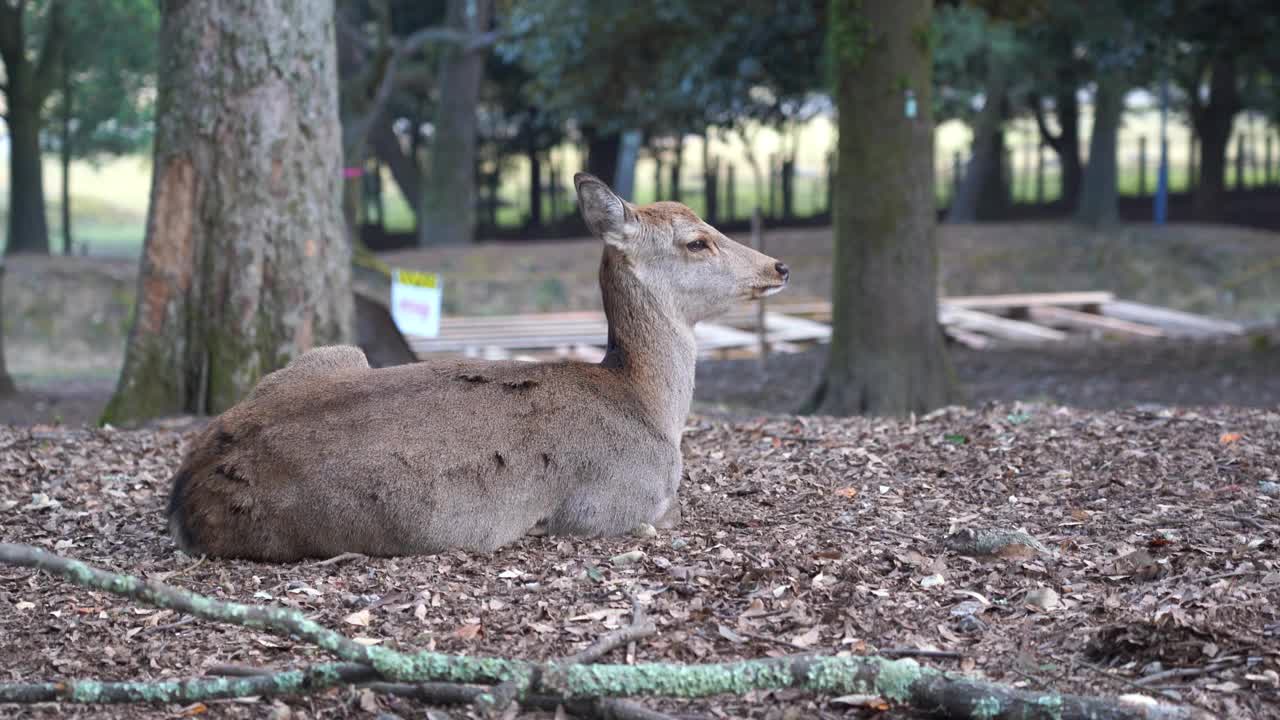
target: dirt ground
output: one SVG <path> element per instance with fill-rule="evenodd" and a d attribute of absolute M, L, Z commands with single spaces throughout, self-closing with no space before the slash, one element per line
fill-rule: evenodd
<path fill-rule="evenodd" d="M 460 553 L 318 566 L 195 560 L 177 552 L 165 532 L 162 509 L 184 436 L 171 432 L 0 428 L 0 540 L 32 543 L 97 565 L 155 578 L 221 599 L 289 605 L 332 628 L 397 647 L 543 659 L 566 655 L 628 620 L 633 597 L 645 606 L 659 633 L 608 660 L 701 662 L 805 652 L 866 654 L 881 649 L 942 650 L 955 655 L 920 662 L 1022 687 L 1112 695 L 1133 692 L 1138 681 L 1149 694 L 1205 708 L 1220 717 L 1258 719 L 1280 715 L 1280 498 L 1273 494 L 1280 477 L 1280 412 L 1275 408 L 1138 409 L 1096 412 L 1040 405 L 999 403 L 976 410 L 951 409 L 911 421 L 760 416 L 731 422 L 695 415 L 685 431 L 684 524 L 650 539 L 531 538 L 488 556 Z M 191 677 L 220 662 L 282 668 L 322 659 L 314 649 L 257 631 L 184 620 L 23 569 L 0 567 L 0 681 L 82 678 L 117 679 Z M 210 717 L 422 717 L 424 709 L 413 701 L 336 690 L 308 699 L 209 703 Z M 872 717 L 872 712 L 789 691 L 694 702 L 644 701 L 681 717 Z M 1016 546 L 999 556 L 971 556 L 943 541 L 955 532 L 986 528 L 1023 529 L 1045 547 Z M 172 717 L 202 708 L 0 706 L 3 717 Z M 897 710 L 874 717 L 915 717 Z M 639 550 L 631 563 L 612 559 Z"/>
<path fill-rule="evenodd" d="M 1280 408 L 1280 327 L 1245 338 L 1211 342 L 1169 341 L 1098 342 L 1074 341 L 1060 346 L 1008 347 L 978 351 L 953 346 L 948 354 L 971 407 L 996 402 L 1032 401 L 1097 409 L 1118 409 L 1149 406 L 1175 406 L 1188 407 L 1226 405 L 1245 407 Z M 823 373 L 826 360 L 825 347 L 802 353 L 770 355 L 763 369 L 757 359 L 702 362 L 698 366 L 696 399 L 702 406 L 744 412 L 794 413 L 810 398 Z"/>

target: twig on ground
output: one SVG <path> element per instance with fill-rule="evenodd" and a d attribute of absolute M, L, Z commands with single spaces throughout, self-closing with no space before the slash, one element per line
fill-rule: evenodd
<path fill-rule="evenodd" d="M 955 651 L 936 650 L 911 648 L 889 648 L 877 650 L 877 654 L 882 656 L 899 658 L 902 657 L 921 657 L 941 659 L 961 659 L 964 657 L 962 653 Z"/>
<path fill-rule="evenodd" d="M 1182 668 L 1175 668 L 1147 675 L 1134 681 L 1135 685 L 1144 687 L 1154 685 L 1166 680 L 1190 678 L 1212 673 L 1244 663 L 1244 658 L 1230 658 L 1200 667 Z"/>
<path fill-rule="evenodd" d="M 306 564 L 310 567 L 315 567 L 335 565 L 350 561 L 368 559 L 367 555 L 361 553 L 351 552 L 344 552 L 344 553 L 322 560 Z"/>
<path fill-rule="evenodd" d="M 176 621 L 146 628 L 139 633 L 140 636 L 149 636 L 166 630 L 170 630 L 190 624 L 196 621 L 195 617 L 189 615 L 183 617 Z"/>
<path fill-rule="evenodd" d="M 207 555 L 202 555 L 196 561 L 164 577 L 166 581 L 193 571 L 199 568 L 207 561 Z"/>
<path fill-rule="evenodd" d="M 627 626 L 609 632 L 599 638 L 585 649 L 573 655 L 567 657 L 561 662 L 566 665 L 575 664 L 593 664 L 617 648 L 622 647 L 633 641 L 649 637 L 656 633 L 656 627 L 652 621 L 643 618 Z"/>
<path fill-rule="evenodd" d="M 454 656 L 426 651 L 403 653 L 377 646 L 365 647 L 290 610 L 222 602 L 165 585 L 105 571 L 26 545 L 0 543 L 0 562 L 49 570 L 77 584 L 221 622 L 293 634 L 357 665 L 331 663 L 306 670 L 235 679 L 211 678 L 174 682 L 106 683 L 82 680 L 60 683 L 0 684 L 0 699 L 25 702 L 59 699 L 81 702 L 192 702 L 207 699 L 306 691 L 354 681 L 351 679 L 495 684 L 513 680 L 526 688 L 524 696 L 552 695 L 574 701 L 643 696 L 698 698 L 725 693 L 741 694 L 754 690 L 794 688 L 827 694 L 878 694 L 894 704 L 928 708 L 941 716 L 954 718 L 1005 717 L 1108 720 L 1196 720 L 1210 716 L 1198 709 L 1157 703 L 1149 697 L 1104 698 L 1033 692 L 957 676 L 924 666 L 909 658 L 794 656 L 697 665 L 650 663 L 631 665 L 593 665 L 532 662 L 505 658 Z"/>

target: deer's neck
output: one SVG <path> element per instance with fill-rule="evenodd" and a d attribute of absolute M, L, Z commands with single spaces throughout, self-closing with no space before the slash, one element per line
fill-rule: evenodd
<path fill-rule="evenodd" d="M 608 326 L 608 345 L 602 365 L 616 371 L 632 386 L 646 418 L 678 443 L 693 396 L 696 356 L 696 344 L 692 328 L 675 308 L 643 287 L 632 273 L 625 258 L 611 249 L 606 249 L 600 271 L 600 280 Z"/>

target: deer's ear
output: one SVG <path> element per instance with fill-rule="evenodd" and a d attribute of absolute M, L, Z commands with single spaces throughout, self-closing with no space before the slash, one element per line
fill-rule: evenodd
<path fill-rule="evenodd" d="M 633 211 L 625 201 L 612 192 L 606 184 L 594 176 L 580 171 L 573 176 L 581 213 L 590 231 L 597 237 L 608 243 L 618 245 L 623 243 L 629 235 L 626 228 L 636 220 Z"/>

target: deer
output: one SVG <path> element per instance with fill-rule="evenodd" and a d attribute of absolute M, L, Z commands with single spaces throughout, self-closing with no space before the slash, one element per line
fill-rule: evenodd
<path fill-rule="evenodd" d="M 676 527 L 681 519 L 677 494 L 682 476 L 681 439 L 693 397 L 697 349 L 693 327 L 741 302 L 776 294 L 789 283 L 787 265 L 728 238 L 680 203 L 666 201 L 639 206 L 622 199 L 597 177 L 581 172 L 573 176 L 579 209 L 591 234 L 603 244 L 599 280 L 608 330 L 605 354 L 600 363 L 563 359 L 540 361 L 453 359 L 371 368 L 359 347 L 341 345 L 312 348 L 261 379 L 242 400 L 212 420 L 193 438 L 173 479 L 168 509 L 169 531 L 186 553 L 267 562 L 286 562 L 356 553 L 372 557 L 430 555 L 451 549 L 488 553 L 528 535 L 609 536 Z"/>

